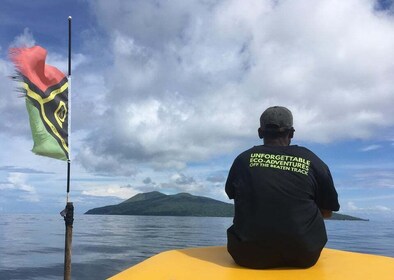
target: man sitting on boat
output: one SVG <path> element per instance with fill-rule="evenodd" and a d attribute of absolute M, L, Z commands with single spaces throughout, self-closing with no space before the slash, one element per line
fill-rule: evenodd
<path fill-rule="evenodd" d="M 258 269 L 280 267 L 300 267 L 305 268 L 313 266 L 317 261 L 323 248 L 328 240 L 323 218 L 331 217 L 332 211 L 339 211 L 338 196 L 328 167 L 322 160 L 307 148 L 290 144 L 294 134 L 292 113 L 285 107 L 275 106 L 265 110 L 260 118 L 260 125 L 258 132 L 260 139 L 264 139 L 264 145 L 256 146 L 242 153 L 235 159 L 228 176 L 225 188 L 228 197 L 234 200 L 235 211 L 233 224 L 227 231 L 228 241 L 227 248 L 236 263 L 242 266 Z"/>

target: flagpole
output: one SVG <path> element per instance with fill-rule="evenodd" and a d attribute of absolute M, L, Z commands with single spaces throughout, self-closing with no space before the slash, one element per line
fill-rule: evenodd
<path fill-rule="evenodd" d="M 71 108 L 72 104 L 71 99 L 72 98 L 71 91 L 71 38 L 71 26 L 72 18 L 70 15 L 68 18 L 68 72 L 68 82 L 69 86 L 68 93 L 68 140 L 69 154 L 67 162 L 67 204 L 69 199 L 70 186 L 70 182 L 71 156 Z"/>
<path fill-rule="evenodd" d="M 69 202 L 70 182 L 70 178 L 71 160 L 70 162 L 71 154 L 71 146 L 70 142 L 71 136 L 71 24 L 72 18 L 70 15 L 68 18 L 68 29 L 69 33 L 68 40 L 68 82 L 69 86 L 68 91 L 68 144 L 69 150 L 67 164 L 67 193 L 65 215 L 64 217 L 66 229 L 65 236 L 65 246 L 64 269 L 64 280 L 71 280 L 71 259 L 72 237 L 74 214 L 74 207 L 72 202 Z"/>

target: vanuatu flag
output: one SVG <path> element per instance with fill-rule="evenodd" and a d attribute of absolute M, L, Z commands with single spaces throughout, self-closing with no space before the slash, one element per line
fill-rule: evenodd
<path fill-rule="evenodd" d="M 25 94 L 26 105 L 29 116 L 30 123 L 34 145 L 32 150 L 35 154 L 63 160 L 68 160 L 69 156 L 68 137 L 68 80 L 64 73 L 56 68 L 45 63 L 47 51 L 38 45 L 30 48 L 16 48 L 10 49 L 10 56 L 16 67 L 18 73 L 17 77 L 22 83 L 22 90 Z"/>

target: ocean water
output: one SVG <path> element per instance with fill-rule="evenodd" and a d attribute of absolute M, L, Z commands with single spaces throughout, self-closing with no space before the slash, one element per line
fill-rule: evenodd
<path fill-rule="evenodd" d="M 72 279 L 94 280 L 105 279 L 161 251 L 178 248 L 220 245 L 226 245 L 226 229 L 233 223 L 231 218 L 122 216 L 76 215 L 73 230 L 72 253 Z M 60 215 L 0 215 L 0 279 L 4 280 L 19 279 L 35 279 L 46 280 L 63 278 L 65 231 L 64 221 Z M 394 220 L 389 221 L 325 221 L 329 238 L 327 247 L 351 251 L 376 254 L 394 257 Z"/>

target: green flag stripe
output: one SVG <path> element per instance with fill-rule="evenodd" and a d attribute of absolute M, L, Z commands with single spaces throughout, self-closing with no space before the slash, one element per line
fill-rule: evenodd
<path fill-rule="evenodd" d="M 48 129 L 48 133 L 50 133 L 54 138 L 58 140 L 59 144 L 68 156 L 69 151 L 67 138 L 61 136 L 61 134 L 54 124 L 54 122 L 49 119 L 55 119 L 50 116 L 49 117 L 48 113 L 55 113 L 53 112 L 46 112 L 45 108 L 45 104 L 50 102 L 54 100 L 57 95 L 64 93 L 68 90 L 68 83 L 66 82 L 59 88 L 52 91 L 48 96 L 44 98 L 38 93 L 32 90 L 29 83 L 24 82 L 23 87 L 26 91 L 27 97 L 36 102 L 32 103 L 32 105 L 36 106 L 39 111 L 40 111 L 43 122 Z"/>
<path fill-rule="evenodd" d="M 57 139 L 53 137 L 53 135 L 49 133 L 44 124 L 41 117 L 39 110 L 34 106 L 32 100 L 26 97 L 26 106 L 29 116 L 30 125 L 34 144 L 32 151 L 33 152 L 38 155 L 46 156 L 62 160 L 67 160 L 68 158 L 66 151 L 62 148 Z"/>

